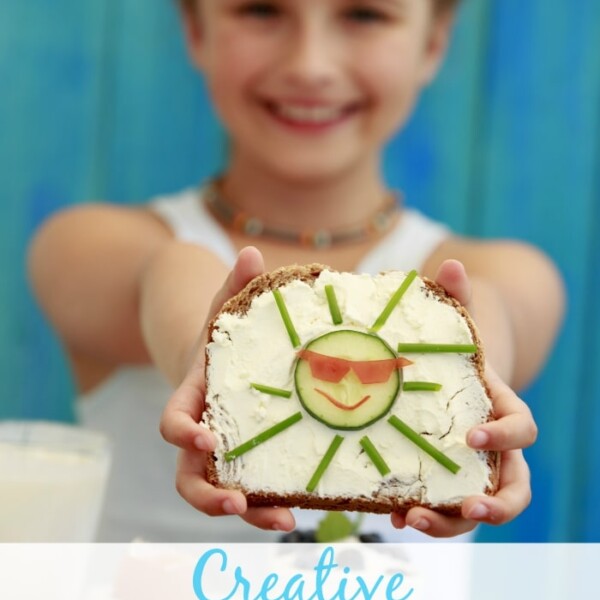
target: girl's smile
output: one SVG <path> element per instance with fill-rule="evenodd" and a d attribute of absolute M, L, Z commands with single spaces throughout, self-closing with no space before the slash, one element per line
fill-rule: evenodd
<path fill-rule="evenodd" d="M 268 114 L 273 118 L 276 123 L 297 133 L 310 134 L 324 133 L 347 122 L 360 111 L 362 105 L 358 102 L 353 102 L 341 104 L 330 104 L 321 102 L 317 100 L 300 100 L 296 101 L 265 101 L 264 106 Z"/>

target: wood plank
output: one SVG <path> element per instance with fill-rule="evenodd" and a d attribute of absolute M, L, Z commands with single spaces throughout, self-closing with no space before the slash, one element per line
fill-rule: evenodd
<path fill-rule="evenodd" d="M 2 197 L 0 228 L 0 270 L 5 278 L 0 295 L 0 327 L 3 342 L 0 348 L 0 417 L 17 416 L 32 416 L 48 418 L 70 418 L 72 412 L 70 406 L 71 396 L 66 369 L 55 339 L 34 306 L 24 277 L 24 258 L 28 240 L 39 223 L 59 207 L 72 203 L 83 191 L 91 143 L 90 127 L 94 117 L 98 65 L 101 61 L 102 3 L 75 3 L 63 0 L 51 3 L 39 1 L 0 3 L 0 79 L 3 83 L 3 92 L 0 96 L 0 154 Z"/>
<path fill-rule="evenodd" d="M 393 139 L 386 154 L 385 169 L 388 179 L 393 186 L 405 192 L 407 204 L 419 208 L 427 214 L 448 224 L 459 233 L 474 233 L 470 217 L 471 190 L 477 171 L 477 139 L 482 113 L 480 89 L 489 20 L 490 5 L 486 2 L 465 2 L 459 11 L 447 57 L 437 78 L 424 92 L 415 112 L 406 129 Z"/>
<path fill-rule="evenodd" d="M 577 441 L 582 418 L 589 413 L 582 397 L 581 376 L 582 368 L 589 372 L 589 349 L 583 341 L 590 322 L 585 300 L 590 290 L 588 280 L 592 265 L 589 249 L 592 232 L 589 219 L 594 213 L 594 146 L 597 132 L 600 55 L 597 51 L 599 4 L 584 3 L 576 10 L 568 3 L 556 3 L 550 11 L 546 3 L 508 0 L 494 4 L 494 37 L 491 41 L 489 78 L 490 126 L 486 136 L 486 154 L 487 174 L 482 192 L 484 203 L 480 217 L 483 231 L 490 236 L 510 235 L 531 241 L 545 250 L 555 259 L 565 276 L 570 298 L 570 313 L 556 350 L 544 374 L 526 396 L 536 415 L 541 432 L 539 442 L 528 453 L 533 474 L 534 499 L 531 509 L 512 525 L 494 533 L 485 532 L 486 539 L 573 541 L 583 534 L 577 519 L 587 517 L 579 512 L 580 499 L 594 487 L 589 472 L 577 479 L 575 466 L 580 464 L 582 451 Z"/>
<path fill-rule="evenodd" d="M 112 107 L 112 113 L 103 126 L 108 133 L 106 143 L 106 166 L 103 192 L 109 199 L 128 203 L 143 200 L 154 194 L 176 190 L 186 185 L 195 184 L 217 170 L 222 158 L 225 139 L 218 126 L 200 77 L 191 67 L 186 55 L 174 2 L 159 4 L 149 11 L 145 0 L 136 0 L 117 4 L 111 43 L 115 50 L 113 58 L 111 95 L 108 100 Z"/>
<path fill-rule="evenodd" d="M 600 371 L 600 315 L 598 309 L 598 300 L 600 292 L 600 171 L 597 167 L 600 163 L 600 77 L 596 77 L 596 93 L 593 101 L 597 111 L 595 125 L 591 130 L 596 132 L 592 164 L 596 166 L 592 191 L 592 202 L 588 220 L 591 231 L 588 239 L 589 245 L 588 271 L 586 277 L 586 288 L 587 294 L 582 303 L 582 308 L 585 326 L 581 342 L 585 358 L 580 365 L 579 382 L 579 401 L 578 420 L 575 438 L 577 462 L 573 465 L 574 479 L 573 504 L 569 513 L 572 541 L 598 543 L 600 539 L 600 484 L 597 475 L 600 471 L 600 454 L 598 447 L 600 424 L 600 383 L 598 375 Z M 600 69 L 600 65 L 596 65 L 596 69 Z"/>

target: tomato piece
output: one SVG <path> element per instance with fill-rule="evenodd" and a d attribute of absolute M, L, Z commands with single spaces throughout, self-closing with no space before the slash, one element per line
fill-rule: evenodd
<path fill-rule="evenodd" d="M 339 383 L 350 370 L 349 360 L 328 356 L 308 350 L 302 350 L 298 353 L 300 358 L 308 361 L 311 371 L 313 377 L 320 380 L 335 383 Z"/>
<path fill-rule="evenodd" d="M 309 350 L 303 349 L 297 354 L 300 358 L 308 361 L 310 366 L 312 376 L 317 379 L 338 384 L 352 368 L 362 384 L 386 383 L 394 370 L 412 364 L 409 360 L 402 357 L 388 359 L 356 361 L 325 355 Z"/>

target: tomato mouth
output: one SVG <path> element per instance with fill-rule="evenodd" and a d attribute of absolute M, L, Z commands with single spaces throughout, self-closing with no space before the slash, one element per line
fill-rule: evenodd
<path fill-rule="evenodd" d="M 354 404 L 350 405 L 343 404 L 334 398 L 326 392 L 318 388 L 314 388 L 315 391 L 324 397 L 335 406 L 340 409 L 349 411 L 354 410 L 362 405 L 372 397 L 369 395 L 366 396 Z"/>

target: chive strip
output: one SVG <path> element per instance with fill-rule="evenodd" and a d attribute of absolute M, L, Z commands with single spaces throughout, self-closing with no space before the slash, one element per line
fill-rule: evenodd
<path fill-rule="evenodd" d="M 274 289 L 273 294 L 279 311 L 293 347 L 295 348 L 301 345 L 300 339 L 293 324 L 283 298 L 279 289 Z"/>
<path fill-rule="evenodd" d="M 262 393 L 286 398 L 290 398 L 292 394 L 291 391 L 264 385 L 256 383 L 251 383 L 250 386 L 254 389 Z"/>
<path fill-rule="evenodd" d="M 403 382 L 403 391 L 411 392 L 412 391 L 438 391 L 442 389 L 442 384 L 433 382 L 415 381 Z"/>
<path fill-rule="evenodd" d="M 412 429 L 409 426 L 393 414 L 388 420 L 388 422 L 411 441 L 428 454 L 439 463 L 454 474 L 455 474 L 462 468 L 458 465 L 447 456 L 431 444 L 424 438 Z"/>
<path fill-rule="evenodd" d="M 452 344 L 430 343 L 399 343 L 397 350 L 400 353 L 462 353 L 471 354 L 475 353 L 479 350 L 475 344 Z"/>
<path fill-rule="evenodd" d="M 337 434 L 332 441 L 328 449 L 317 467 L 305 489 L 309 492 L 313 492 L 317 486 L 321 478 L 328 467 L 339 447 L 345 438 Z"/>
<path fill-rule="evenodd" d="M 370 329 L 370 331 L 375 332 L 379 331 L 384 325 L 394 309 L 418 274 L 415 269 L 408 273 L 405 279 L 396 291 Z"/>
<path fill-rule="evenodd" d="M 333 325 L 339 325 L 343 321 L 333 285 L 327 284 L 325 287 L 325 291 L 330 312 L 332 319 Z"/>
<path fill-rule="evenodd" d="M 224 457 L 226 461 L 230 461 L 249 451 L 290 427 L 302 419 L 302 412 L 298 412 L 282 421 L 276 424 L 235 448 L 225 453 Z"/>
<path fill-rule="evenodd" d="M 381 475 L 382 476 L 386 476 L 391 470 L 381 455 L 375 447 L 370 439 L 366 435 L 358 441 Z"/>

